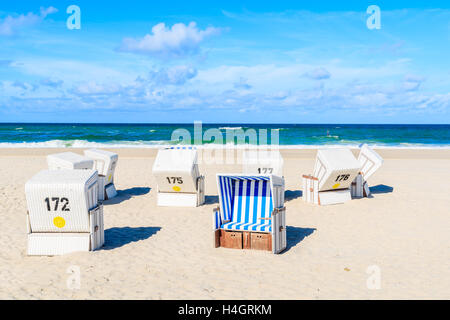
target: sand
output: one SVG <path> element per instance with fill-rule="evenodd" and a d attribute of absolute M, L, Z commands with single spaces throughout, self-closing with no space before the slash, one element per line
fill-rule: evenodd
<path fill-rule="evenodd" d="M 385 159 L 384 166 L 369 180 L 374 196 L 337 205 L 320 207 L 304 203 L 301 197 L 301 175 L 312 171 L 315 150 L 282 150 L 285 164 L 288 249 L 276 256 L 268 252 L 212 248 L 212 210 L 217 204 L 215 173 L 239 171 L 239 165 L 201 165 L 200 169 L 206 176 L 207 205 L 197 208 L 156 207 L 156 186 L 151 170 L 156 151 L 149 149 L 120 149 L 116 180 L 119 196 L 104 203 L 106 245 L 102 250 L 51 257 L 27 257 L 26 252 L 26 206 L 24 183 L 40 170 L 46 168 L 46 154 L 62 151 L 54 149 L 0 149 L 0 299 L 275 299 L 450 299 L 450 196 L 450 150 L 378 150 Z M 71 282 L 74 275 L 67 272 L 79 269 L 80 288 Z"/>

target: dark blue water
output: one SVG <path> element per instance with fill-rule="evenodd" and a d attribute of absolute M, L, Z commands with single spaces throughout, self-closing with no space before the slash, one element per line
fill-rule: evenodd
<path fill-rule="evenodd" d="M 263 135 L 267 129 L 267 140 L 261 139 L 253 140 L 246 138 L 245 143 L 263 145 L 271 143 L 271 133 L 278 136 L 279 145 L 289 147 L 311 147 L 327 145 L 335 145 L 356 146 L 362 143 L 367 143 L 374 146 L 395 147 L 450 147 L 450 125 L 390 125 L 336 124 L 203 124 L 201 130 L 202 134 L 213 128 L 224 137 L 214 142 L 204 140 L 202 144 L 226 144 L 226 134 L 247 133 L 250 137 L 253 133 Z M 171 136 L 176 129 L 182 129 L 191 134 L 191 140 L 182 142 L 194 143 L 194 130 L 194 124 L 32 124 L 28 123 L 0 124 L 0 147 L 86 147 L 90 146 L 125 147 L 152 147 L 164 145 L 173 145 L 183 143 Z M 234 139 L 234 144 L 243 144 L 240 140 Z"/>

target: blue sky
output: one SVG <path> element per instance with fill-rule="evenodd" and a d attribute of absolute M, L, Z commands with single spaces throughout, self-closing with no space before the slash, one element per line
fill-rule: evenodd
<path fill-rule="evenodd" d="M 0 7 L 0 122 L 190 122 L 197 120 L 208 122 L 331 123 L 450 123 L 450 9 L 447 1 L 429 1 L 420 4 L 413 1 L 347 1 L 340 3 L 333 1 L 227 1 L 219 4 L 208 1 L 121 1 L 113 4 L 109 1 L 73 1 L 26 1 L 2 3 Z M 70 30 L 66 27 L 67 7 L 74 4 L 81 8 L 81 30 Z M 366 25 L 368 5 L 379 5 L 381 12 L 381 28 L 369 30 Z"/>

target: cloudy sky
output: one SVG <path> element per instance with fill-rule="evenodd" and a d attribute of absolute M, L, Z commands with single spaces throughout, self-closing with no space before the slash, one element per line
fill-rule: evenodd
<path fill-rule="evenodd" d="M 409 1 L 347 1 L 343 4 L 336 1 L 237 1 L 225 1 L 221 4 L 210 1 L 121 1 L 117 4 L 109 1 L 54 1 L 2 1 L 0 8 L 0 122 L 191 122 L 198 119 L 207 122 L 331 123 L 450 123 L 450 4 L 446 1 L 427 1 L 425 5 Z M 366 22 L 370 15 L 365 11 L 371 3 L 381 8 L 381 29 L 369 29 Z M 81 29 L 67 29 L 68 6 L 75 4 L 81 9 Z"/>

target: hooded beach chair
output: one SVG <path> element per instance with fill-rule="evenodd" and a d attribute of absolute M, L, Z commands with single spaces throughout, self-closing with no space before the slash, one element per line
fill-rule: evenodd
<path fill-rule="evenodd" d="M 273 175 L 249 175 L 217 174 L 217 181 L 219 200 L 219 207 L 214 209 L 213 218 L 214 246 L 239 249 L 246 249 L 267 250 L 278 254 L 286 248 L 286 225 L 284 201 L 284 178 Z"/>
<path fill-rule="evenodd" d="M 281 177 L 283 176 L 283 166 L 284 162 L 282 157 L 279 151 L 269 150 L 258 150 L 244 150 L 242 155 L 243 171 L 244 174 L 272 174 Z"/>
<path fill-rule="evenodd" d="M 367 181 L 381 166 L 383 163 L 383 158 L 366 144 L 362 144 L 358 158 L 361 167 L 360 172 L 352 183 L 351 188 L 351 193 L 352 197 L 357 198 L 367 197 L 370 196 L 370 190 Z"/>
<path fill-rule="evenodd" d="M 198 156 L 196 148 L 190 147 L 174 147 L 159 150 L 153 166 L 153 174 L 157 183 L 157 202 L 158 206 L 167 206 L 196 207 L 202 205 L 205 200 L 205 183 L 204 176 L 200 175 L 197 160 Z"/>
<path fill-rule="evenodd" d="M 103 206 L 98 200 L 98 183 L 97 170 L 62 170 L 45 170 L 38 173 L 26 183 L 25 188 L 28 211 L 27 213 L 28 255 L 60 255 L 77 251 L 91 251 L 101 247 L 104 243 Z"/>
<path fill-rule="evenodd" d="M 94 161 L 87 157 L 71 152 L 62 152 L 64 153 L 52 154 L 47 156 L 48 167 L 50 170 L 69 169 L 92 169 L 94 165 Z"/>
<path fill-rule="evenodd" d="M 109 151 L 103 150 L 94 149 L 84 150 L 84 155 L 89 158 L 93 160 L 93 168 L 97 170 L 99 175 L 99 200 L 111 199 L 117 195 L 117 192 L 114 183 L 114 175 L 118 160 L 118 154 Z"/>
<path fill-rule="evenodd" d="M 353 154 L 350 149 L 320 149 L 317 153 L 316 161 L 313 175 L 303 175 L 303 199 L 307 202 L 321 205 L 325 205 L 343 203 L 351 199 L 351 194 L 350 187 L 360 170 L 360 164 Z"/>
<path fill-rule="evenodd" d="M 53 170 L 58 170 L 65 169 L 70 170 L 90 170 L 94 168 L 94 160 L 90 158 L 76 153 L 70 152 L 62 152 L 64 153 L 52 154 L 47 156 L 48 169 Z M 99 177 L 99 187 L 98 200 L 102 201 L 105 200 L 103 184 L 103 180 Z"/>

